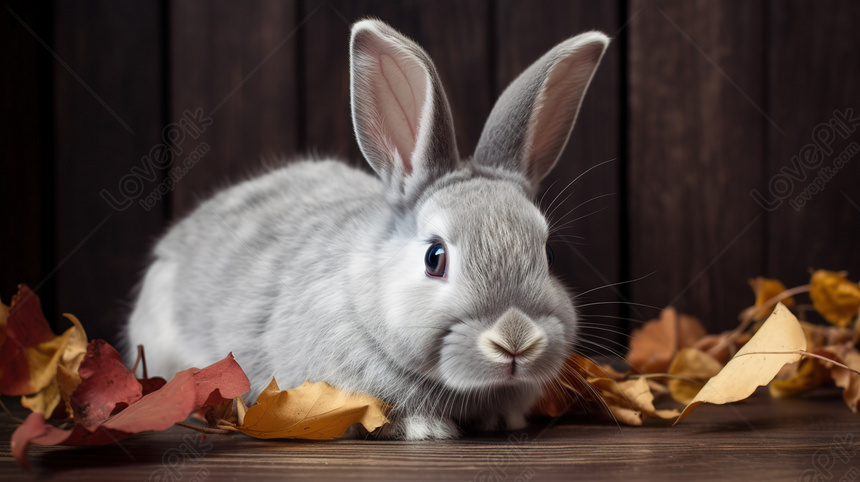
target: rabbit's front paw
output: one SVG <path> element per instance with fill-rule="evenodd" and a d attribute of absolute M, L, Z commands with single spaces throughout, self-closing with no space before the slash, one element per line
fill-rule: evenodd
<path fill-rule="evenodd" d="M 409 440 L 450 439 L 460 436 L 460 430 L 452 420 L 425 415 L 409 415 L 400 420 L 400 431 L 404 439 Z"/>

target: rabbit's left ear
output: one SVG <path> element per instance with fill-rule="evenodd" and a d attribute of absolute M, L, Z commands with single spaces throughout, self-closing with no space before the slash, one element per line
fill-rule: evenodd
<path fill-rule="evenodd" d="M 456 168 L 459 161 L 452 118 L 449 106 L 434 65 L 423 49 L 384 23 L 376 20 L 363 20 L 353 25 L 351 41 L 351 99 L 353 122 L 358 143 L 366 159 L 385 183 L 390 195 L 398 197 L 410 196 L 433 180 Z"/>
<path fill-rule="evenodd" d="M 607 36 L 599 32 L 587 32 L 560 43 L 533 64 L 508 86 L 495 105 L 486 123 L 475 152 L 474 162 L 482 166 L 518 172 L 526 177 L 532 190 L 536 191 L 539 183 L 555 165 L 569 138 L 584 95 L 609 41 Z"/>

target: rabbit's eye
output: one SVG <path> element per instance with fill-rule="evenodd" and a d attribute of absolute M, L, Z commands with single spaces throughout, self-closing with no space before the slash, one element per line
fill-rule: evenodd
<path fill-rule="evenodd" d="M 548 263 L 549 266 L 551 266 L 553 262 L 554 258 L 554 254 L 552 249 L 548 243 L 545 246 L 545 250 Z"/>
<path fill-rule="evenodd" d="M 437 241 L 429 247 L 426 253 L 425 258 L 426 272 L 428 276 L 438 278 L 444 278 L 446 275 L 446 268 L 447 262 L 446 249 L 444 243 Z"/>

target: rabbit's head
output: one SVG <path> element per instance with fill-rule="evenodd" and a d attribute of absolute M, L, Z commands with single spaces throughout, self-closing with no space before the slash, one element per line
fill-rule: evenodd
<path fill-rule="evenodd" d="M 363 20 L 353 27 L 351 45 L 352 112 L 356 135 L 363 154 L 384 183 L 388 201 L 392 206 L 391 238 L 379 241 L 378 275 L 376 325 L 370 327 L 386 355 L 400 366 L 460 392 L 498 386 L 537 387 L 553 379 L 575 342 L 577 324 L 575 308 L 567 292 L 549 271 L 548 222 L 533 201 L 540 182 L 556 163 L 568 139 L 585 92 L 609 41 L 606 35 L 592 31 L 562 42 L 533 64 L 505 90 L 488 119 L 472 159 L 459 159 L 450 109 L 434 65 L 424 50 L 385 24 L 374 20 Z"/>

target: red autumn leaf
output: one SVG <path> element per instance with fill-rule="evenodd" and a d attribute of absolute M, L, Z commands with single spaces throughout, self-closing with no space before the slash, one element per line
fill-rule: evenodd
<path fill-rule="evenodd" d="M 150 378 L 145 378 L 136 380 L 141 384 L 143 391 L 143 395 L 146 395 L 162 388 L 167 382 L 164 378 L 158 377 L 152 377 Z"/>
<path fill-rule="evenodd" d="M 0 395 L 28 395 L 40 391 L 51 377 L 38 377 L 39 381 L 33 381 L 33 373 L 41 371 L 44 365 L 50 364 L 53 359 L 59 356 L 58 347 L 53 344 L 39 345 L 56 338 L 41 310 L 39 298 L 25 285 L 21 285 L 17 294 L 12 298 L 5 325 L 5 336 L 0 347 Z"/>
<path fill-rule="evenodd" d="M 90 431 L 95 431 L 116 409 L 132 404 L 143 396 L 141 384 L 131 372 L 122 362 L 121 355 L 113 347 L 103 340 L 96 339 L 90 342 L 87 348 L 87 352 L 79 368 L 81 382 L 72 394 L 71 401 L 75 422 Z"/>
<path fill-rule="evenodd" d="M 92 432 L 77 423 L 73 429 L 63 430 L 45 424 L 43 414 L 33 412 L 12 435 L 11 446 L 14 457 L 20 466 L 28 469 L 27 450 L 31 443 L 43 445 L 103 445 L 113 443 L 137 433 L 148 431 L 162 431 L 187 418 L 189 414 L 203 407 L 218 404 L 236 397 L 250 390 L 250 382 L 231 354 L 227 358 L 203 369 L 192 368 L 179 373 L 162 388 L 147 395 L 110 418 Z"/>

